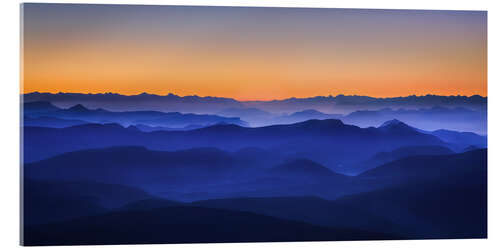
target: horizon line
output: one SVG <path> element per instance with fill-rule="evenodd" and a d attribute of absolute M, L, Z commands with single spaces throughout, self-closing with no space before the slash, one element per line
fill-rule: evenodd
<path fill-rule="evenodd" d="M 335 98 L 340 96 L 353 97 L 365 97 L 377 99 L 390 99 L 397 98 L 420 97 L 430 96 L 449 97 L 465 97 L 470 98 L 476 96 L 483 98 L 487 98 L 487 95 L 483 96 L 479 94 L 474 94 L 469 96 L 457 94 L 458 95 L 448 95 L 430 94 L 421 95 L 411 94 L 404 96 L 397 96 L 377 97 L 366 95 L 339 94 L 335 95 L 330 94 L 326 95 L 320 95 L 304 97 L 295 97 L 293 96 L 281 99 L 248 99 L 246 100 L 229 97 L 219 96 L 203 96 L 195 94 L 193 95 L 184 95 L 184 96 L 169 92 L 169 93 L 164 95 L 152 93 L 143 92 L 138 94 L 123 94 L 115 92 L 81 93 L 83 92 L 46 92 L 32 91 L 34 92 L 22 93 L 22 95 L 35 94 L 50 94 L 54 95 L 61 94 L 71 94 L 94 95 L 110 95 L 133 96 L 147 95 L 164 97 L 169 96 L 175 96 L 183 98 L 188 97 L 212 98 L 231 99 L 241 102 L 263 102 L 280 101 L 294 99 L 304 99 L 321 97 L 328 98 Z"/>

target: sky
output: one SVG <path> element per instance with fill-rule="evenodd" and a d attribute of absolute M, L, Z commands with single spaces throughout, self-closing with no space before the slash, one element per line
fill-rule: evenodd
<path fill-rule="evenodd" d="M 265 100 L 342 94 L 387 97 L 433 94 L 442 95 L 487 95 L 487 13 L 479 11 L 380 10 L 214 7 L 115 5 L 23 4 L 22 55 L 23 93 L 40 92 L 118 93 L 129 95 L 143 93 L 230 97 L 240 100 Z"/>

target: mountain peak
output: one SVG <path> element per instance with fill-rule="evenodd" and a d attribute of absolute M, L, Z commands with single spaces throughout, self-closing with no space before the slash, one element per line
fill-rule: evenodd
<path fill-rule="evenodd" d="M 68 111 L 79 112 L 85 112 L 90 110 L 88 109 L 84 106 L 82 104 L 78 104 L 76 105 L 75 105 L 69 108 Z"/>
<path fill-rule="evenodd" d="M 397 119 L 391 119 L 393 120 L 389 120 L 385 122 L 380 126 L 379 127 L 379 128 L 391 126 L 403 125 L 407 125 L 405 124 L 399 120 Z"/>
<path fill-rule="evenodd" d="M 396 131 L 403 132 L 412 131 L 416 131 L 415 128 L 412 127 L 399 120 L 395 119 L 390 120 L 385 122 L 380 126 L 377 128 L 384 130 L 384 131 L 388 131 L 389 130 L 393 132 Z"/>
<path fill-rule="evenodd" d="M 133 131 L 141 131 L 138 127 L 134 125 L 131 125 L 126 128 L 127 129 Z"/>

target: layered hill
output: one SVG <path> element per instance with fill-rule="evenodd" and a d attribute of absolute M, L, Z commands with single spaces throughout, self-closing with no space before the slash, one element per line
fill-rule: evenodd
<path fill-rule="evenodd" d="M 340 164 L 345 164 L 355 160 L 367 158 L 381 151 L 389 151 L 403 146 L 428 145 L 447 145 L 443 141 L 434 136 L 414 130 L 401 131 L 398 127 L 385 128 L 363 128 L 345 124 L 339 120 L 329 119 L 327 120 L 313 120 L 287 125 L 278 125 L 255 128 L 249 128 L 231 124 L 220 124 L 193 130 L 183 131 L 167 131 L 143 132 L 137 129 L 129 129 L 117 124 L 87 124 L 64 128 L 24 127 L 24 161 L 31 162 L 47 158 L 62 153 L 85 149 L 130 145 L 142 146 L 154 150 L 181 150 L 199 147 L 215 147 L 223 150 L 232 151 L 252 147 L 270 150 L 279 155 L 288 155 L 297 158 L 307 158 L 320 163 L 334 170 Z M 46 147 L 47 140 L 52 142 L 51 147 Z"/>
<path fill-rule="evenodd" d="M 171 112 L 149 111 L 130 111 L 114 112 L 100 108 L 96 109 L 90 109 L 80 104 L 77 104 L 66 109 L 57 107 L 48 102 L 40 101 L 36 102 L 29 102 L 24 104 L 23 111 L 24 115 L 30 119 L 52 118 L 52 123 L 42 123 L 48 127 L 62 127 L 67 123 L 63 120 L 80 120 L 89 123 L 118 123 L 125 126 L 139 124 L 150 126 L 160 126 L 172 128 L 182 128 L 188 126 L 206 126 L 221 123 L 232 124 L 236 124 L 244 126 L 248 124 L 237 117 L 224 117 L 215 115 Z M 58 123 L 56 119 L 62 120 Z M 23 125 L 26 127 L 29 123 Z"/>
<path fill-rule="evenodd" d="M 281 219 L 249 212 L 244 212 L 219 209 L 187 206 L 189 207 L 172 207 L 160 208 L 147 211 L 127 211 L 113 212 L 101 215 L 70 220 L 63 222 L 30 227 L 27 227 L 24 233 L 24 245 L 85 245 L 108 244 L 154 244 L 177 243 L 213 243 L 236 242 L 272 242 L 295 241 L 382 239 L 396 238 L 392 235 L 341 228 L 332 228 L 317 226 L 306 223 Z"/>

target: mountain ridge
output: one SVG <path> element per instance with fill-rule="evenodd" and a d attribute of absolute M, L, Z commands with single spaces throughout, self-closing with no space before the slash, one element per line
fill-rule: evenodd
<path fill-rule="evenodd" d="M 347 95 L 307 97 L 301 98 L 292 97 L 287 99 L 255 101 L 242 101 L 231 98 L 206 96 L 202 97 L 196 95 L 188 96 L 180 96 L 172 94 L 164 95 L 141 94 L 137 95 L 124 95 L 107 93 L 103 94 L 57 93 L 47 93 L 31 92 L 22 95 L 24 101 L 50 101 L 57 105 L 68 107 L 79 103 L 93 107 L 101 106 L 104 108 L 118 111 L 133 107 L 136 110 L 148 110 L 172 111 L 213 113 L 214 114 L 232 108 L 254 108 L 263 109 L 268 112 L 278 113 L 287 112 L 295 112 L 307 109 L 316 109 L 322 112 L 330 110 L 335 106 L 343 109 L 356 106 L 369 107 L 389 107 L 393 106 L 408 107 L 430 107 L 438 105 L 449 106 L 478 106 L 485 107 L 487 102 L 487 97 L 475 95 L 469 97 L 463 96 L 442 96 L 432 95 L 378 98 L 366 96 Z"/>
<path fill-rule="evenodd" d="M 181 131 L 161 131 L 143 132 L 139 130 L 132 130 L 118 124 L 89 124 L 57 129 L 36 127 L 24 127 L 24 144 L 30 146 L 25 148 L 25 159 L 29 162 L 62 153 L 81 149 L 129 145 L 144 146 L 153 150 L 169 151 L 186 149 L 196 147 L 215 147 L 225 150 L 235 151 L 243 148 L 254 147 L 273 150 L 279 154 L 283 153 L 293 155 L 298 158 L 308 158 L 326 166 L 335 166 L 335 162 L 329 162 L 333 159 L 342 160 L 346 155 L 357 154 L 358 158 L 366 155 L 366 157 L 383 150 L 390 150 L 401 146 L 420 145 L 446 145 L 443 141 L 432 135 L 421 133 L 417 131 L 407 131 L 403 133 L 393 133 L 373 128 L 362 128 L 352 125 L 348 125 L 339 120 L 333 119 L 313 120 L 287 125 L 275 125 L 256 128 L 251 128 L 230 124 L 218 124 L 197 129 Z M 53 147 L 48 148 L 43 146 L 48 139 L 55 143 Z M 364 142 L 362 147 L 357 143 Z M 85 136 L 89 134 L 95 135 L 91 137 Z M 332 140 L 339 142 L 331 144 Z"/>

